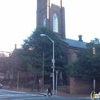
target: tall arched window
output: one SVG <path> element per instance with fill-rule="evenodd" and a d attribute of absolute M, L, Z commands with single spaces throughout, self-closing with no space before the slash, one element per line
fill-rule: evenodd
<path fill-rule="evenodd" d="M 45 28 L 46 24 L 46 15 L 44 13 L 43 18 L 43 25 Z"/>
<path fill-rule="evenodd" d="M 53 16 L 53 30 L 54 32 L 58 32 L 58 17 L 56 13 L 54 13 Z"/>

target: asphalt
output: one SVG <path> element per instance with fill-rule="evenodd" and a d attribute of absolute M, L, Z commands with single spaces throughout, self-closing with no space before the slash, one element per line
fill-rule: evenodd
<path fill-rule="evenodd" d="M 46 95 L 46 90 L 42 91 L 44 90 L 40 90 L 40 92 L 37 92 L 37 89 L 34 89 L 32 92 L 30 88 L 26 88 L 22 87 L 21 88 L 17 87 L 13 87 L 11 88 L 8 86 L 4 85 L 3 88 L 4 89 L 16 90 L 19 91 L 30 92 L 43 95 Z M 59 91 L 58 90 L 56 96 L 69 97 L 85 97 L 89 98 L 91 96 L 88 94 L 71 94 Z"/>

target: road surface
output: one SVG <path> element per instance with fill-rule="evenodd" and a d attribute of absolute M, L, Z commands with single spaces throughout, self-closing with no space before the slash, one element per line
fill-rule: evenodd
<path fill-rule="evenodd" d="M 42 94 L 35 94 L 30 92 L 16 91 L 12 90 L 0 89 L 0 100 L 92 100 L 89 98 L 84 98 L 76 97 L 78 98 L 69 97 L 65 97 L 55 96 L 49 97 L 45 96 Z"/>

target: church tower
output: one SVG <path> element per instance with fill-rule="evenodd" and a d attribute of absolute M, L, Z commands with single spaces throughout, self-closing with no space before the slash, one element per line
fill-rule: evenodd
<path fill-rule="evenodd" d="M 62 5 L 62 1 L 64 0 L 37 0 L 37 17 L 36 15 L 37 21 L 36 20 L 37 24 L 36 22 L 37 27 L 42 26 L 46 27 L 53 31 L 53 33 L 54 31 L 56 35 L 60 38 L 64 39 L 65 37 L 65 14 L 64 7 Z"/>

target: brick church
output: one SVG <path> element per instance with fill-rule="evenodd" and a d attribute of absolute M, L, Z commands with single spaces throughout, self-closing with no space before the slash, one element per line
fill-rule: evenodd
<path fill-rule="evenodd" d="M 36 19 L 37 17 L 36 25 L 37 27 L 42 26 L 46 27 L 54 32 L 62 41 L 62 46 L 64 49 L 66 53 L 68 58 L 68 62 L 70 63 L 75 61 L 77 59 L 76 52 L 77 51 L 83 48 L 86 48 L 86 41 L 85 43 L 82 39 L 82 35 L 77 36 L 80 38 L 77 40 L 70 39 L 65 37 L 67 37 L 67 33 L 65 33 L 65 10 L 63 5 L 64 1 L 65 0 L 57 0 L 57 3 L 56 0 L 37 0 L 37 15 Z M 63 88 L 64 91 L 70 93 L 90 93 L 92 91 L 93 87 L 92 81 L 88 81 L 80 80 L 72 78 L 70 78 L 69 84 L 68 86 Z"/>
<path fill-rule="evenodd" d="M 65 48 L 68 53 L 68 58 L 69 62 L 72 62 L 76 60 L 76 54 L 75 52 L 81 48 L 85 48 L 86 44 L 87 43 L 83 42 L 82 37 L 82 35 L 79 35 L 79 40 L 75 40 L 67 38 L 66 38 L 67 36 L 65 32 L 65 11 L 63 5 L 63 0 L 57 0 L 57 2 L 53 0 L 37 0 L 37 22 L 36 20 L 37 24 L 36 22 L 37 27 L 42 26 L 44 26 L 50 29 L 51 30 L 61 39 L 63 43 L 63 47 L 65 47 Z"/>

